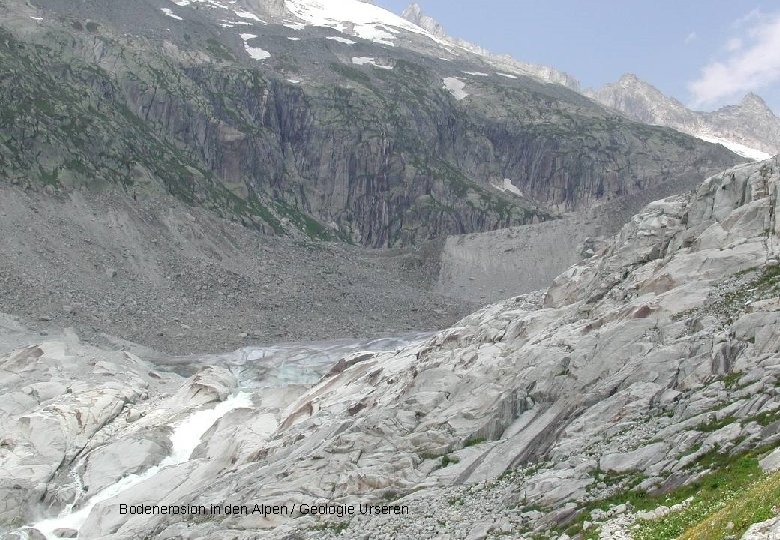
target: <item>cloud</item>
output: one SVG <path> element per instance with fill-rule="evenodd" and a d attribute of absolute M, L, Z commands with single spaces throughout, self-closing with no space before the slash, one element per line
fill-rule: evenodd
<path fill-rule="evenodd" d="M 742 94 L 760 89 L 780 80 L 780 12 L 767 15 L 754 10 L 734 23 L 743 28 L 741 32 L 743 39 L 737 40 L 733 38 L 727 42 L 724 48 L 727 52 L 724 58 L 714 61 L 703 67 L 698 77 L 687 86 L 693 97 L 693 106 L 698 107 L 716 104 L 725 100 L 741 97 Z"/>
<path fill-rule="evenodd" d="M 726 43 L 725 47 L 726 51 L 731 52 L 737 51 L 742 48 L 743 44 L 742 39 L 738 38 L 730 38 Z"/>
<path fill-rule="evenodd" d="M 695 32 L 690 32 L 685 39 L 684 42 L 685 45 L 688 45 L 695 41 L 698 37 L 697 33 Z"/>
<path fill-rule="evenodd" d="M 755 8 L 743 16 L 734 21 L 735 22 L 731 25 L 735 28 L 740 29 L 746 26 L 754 24 L 762 19 L 764 15 L 760 8 Z"/>

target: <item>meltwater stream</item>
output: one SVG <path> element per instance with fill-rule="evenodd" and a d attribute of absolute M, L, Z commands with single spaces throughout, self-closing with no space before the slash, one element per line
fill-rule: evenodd
<path fill-rule="evenodd" d="M 38 530 L 49 540 L 55 540 L 59 538 L 54 532 L 59 529 L 70 529 L 78 531 L 85 522 L 93 508 L 98 504 L 112 498 L 154 476 L 164 468 L 181 464 L 188 461 L 196 447 L 200 444 L 202 436 L 223 416 L 234 409 L 252 407 L 250 395 L 246 393 L 238 393 L 210 409 L 198 411 L 187 418 L 175 427 L 171 436 L 172 453 L 157 465 L 140 474 L 135 474 L 127 476 L 93 496 L 79 510 L 73 511 L 73 505 L 69 505 L 58 517 L 37 522 L 31 527 Z"/>

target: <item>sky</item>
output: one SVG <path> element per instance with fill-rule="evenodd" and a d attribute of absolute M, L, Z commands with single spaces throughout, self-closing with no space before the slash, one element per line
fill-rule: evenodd
<path fill-rule="evenodd" d="M 752 91 L 764 98 L 776 115 L 780 115 L 780 1 L 706 0 L 479 0 L 417 0 L 424 12 L 438 20 L 450 34 L 478 44 L 496 53 L 507 53 L 520 60 L 552 66 L 567 72 L 579 79 L 584 87 L 597 87 L 617 80 L 623 73 L 633 73 L 696 110 L 712 110 L 727 104 L 738 103 L 745 94 Z M 411 0 L 375 0 L 376 4 L 400 14 Z"/>

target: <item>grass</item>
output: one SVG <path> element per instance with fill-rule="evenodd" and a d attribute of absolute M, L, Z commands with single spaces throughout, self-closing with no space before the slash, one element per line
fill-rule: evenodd
<path fill-rule="evenodd" d="M 735 371 L 723 377 L 723 381 L 727 389 L 731 389 L 736 388 L 741 378 L 745 373 L 741 371 Z"/>
<path fill-rule="evenodd" d="M 683 540 L 724 540 L 728 537 L 740 538 L 751 525 L 765 521 L 775 516 L 772 508 L 780 505 L 780 471 L 756 482 L 740 493 L 725 507 L 707 516 L 699 522 L 686 530 L 679 538 Z"/>
<path fill-rule="evenodd" d="M 753 523 L 767 519 L 772 515 L 749 522 L 750 516 L 760 517 L 780 499 L 780 478 L 765 478 L 758 464 L 759 451 L 748 452 L 737 457 L 728 457 L 713 451 L 701 457 L 698 464 L 713 470 L 699 480 L 661 497 L 653 507 L 663 504 L 669 506 L 691 499 L 686 507 L 657 520 L 639 522 L 639 527 L 633 534 L 635 540 L 667 540 L 681 539 L 711 540 L 722 539 L 739 531 L 725 529 L 725 524 L 731 521 L 737 526 L 736 518 L 725 521 L 720 533 L 709 536 L 696 536 L 703 526 L 711 522 L 713 516 L 728 516 L 739 515 L 740 528 L 743 532 Z M 766 493 L 778 495 L 770 505 L 758 504 Z M 743 503 L 752 500 L 756 502 L 755 514 L 743 508 Z"/>
<path fill-rule="evenodd" d="M 630 478 L 620 479 L 624 489 L 608 498 L 593 502 L 586 506 L 564 532 L 573 537 L 579 534 L 585 540 L 597 539 L 600 535 L 597 527 L 584 531 L 583 523 L 590 520 L 590 512 L 595 509 L 606 510 L 621 503 L 629 503 L 636 511 L 653 510 L 661 506 L 670 507 L 689 500 L 688 504 L 682 509 L 656 520 L 638 520 L 636 528 L 632 530 L 633 540 L 721 540 L 726 536 L 696 536 L 706 525 L 705 521 L 723 520 L 723 524 L 730 522 L 735 523 L 735 529 L 726 532 L 733 534 L 738 530 L 744 531 L 753 523 L 769 519 L 773 514 L 766 515 L 773 505 L 780 505 L 780 477 L 776 474 L 767 478 L 758 465 L 758 458 L 774 447 L 765 447 L 733 456 L 720 453 L 715 449 L 700 457 L 694 465 L 700 470 L 710 471 L 697 480 L 662 494 L 652 494 L 634 489 L 639 482 Z"/>
<path fill-rule="evenodd" d="M 763 427 L 769 426 L 775 422 L 780 421 L 780 409 L 775 409 L 777 410 L 763 412 L 753 417 L 747 419 L 743 424 L 747 423 L 754 420 Z"/>
<path fill-rule="evenodd" d="M 348 528 L 350 522 L 342 521 L 343 522 L 323 523 L 312 526 L 310 530 L 317 531 L 324 531 L 329 530 L 333 532 L 334 534 L 339 535 Z"/>
<path fill-rule="evenodd" d="M 478 445 L 483 443 L 486 442 L 486 439 L 482 437 L 476 437 L 478 438 L 474 438 L 466 440 L 464 444 L 464 448 L 466 448 Z"/>
<path fill-rule="evenodd" d="M 448 454 L 441 457 L 441 467 L 444 468 L 451 464 L 456 464 L 460 462 L 460 460 L 457 456 Z"/>
<path fill-rule="evenodd" d="M 780 266 L 765 268 L 762 274 L 752 281 L 742 286 L 735 290 L 725 294 L 722 299 L 714 304 L 715 311 L 725 315 L 730 322 L 736 320 L 740 314 L 744 312 L 746 302 L 749 301 L 763 300 L 775 296 L 780 295 Z"/>
<path fill-rule="evenodd" d="M 728 416 L 718 420 L 714 420 L 710 422 L 701 424 L 695 428 L 698 431 L 704 433 L 709 433 L 714 432 L 722 428 L 735 422 L 736 418 L 733 416 Z"/>

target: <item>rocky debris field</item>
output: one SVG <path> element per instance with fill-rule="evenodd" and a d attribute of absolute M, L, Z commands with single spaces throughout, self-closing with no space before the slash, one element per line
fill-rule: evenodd
<path fill-rule="evenodd" d="M 474 305 L 431 293 L 438 271 L 440 247 L 434 244 L 402 251 L 374 251 L 342 244 L 308 240 L 305 234 L 281 237 L 258 234 L 240 224 L 215 217 L 206 210 L 186 206 L 169 197 L 129 197 L 109 192 L 98 194 L 81 191 L 46 193 L 0 185 L 0 301 L 4 312 L 22 316 L 30 327 L 42 332 L 71 326 L 82 339 L 97 343 L 119 343 L 106 337 L 113 336 L 173 354 L 230 351 L 249 344 L 404 334 L 446 327 L 471 310 Z"/>

